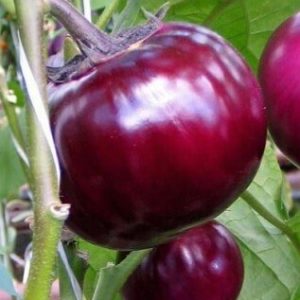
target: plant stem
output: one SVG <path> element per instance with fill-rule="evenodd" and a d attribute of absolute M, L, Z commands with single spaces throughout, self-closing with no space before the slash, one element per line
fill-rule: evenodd
<path fill-rule="evenodd" d="M 300 252 L 300 241 L 295 234 L 288 225 L 283 222 L 272 214 L 262 205 L 256 199 L 247 189 L 241 196 L 242 199 L 247 202 L 249 206 L 250 206 L 260 215 L 274 226 L 280 230 L 287 236 L 294 245 L 299 252 Z"/>
<path fill-rule="evenodd" d="M 97 22 L 96 23 L 97 27 L 101 29 L 104 29 L 107 25 L 111 18 L 113 14 L 116 10 L 118 7 L 120 3 L 120 0 L 112 0 L 110 3 L 104 10 L 100 16 Z"/>
<path fill-rule="evenodd" d="M 53 212 L 53 205 L 59 208 L 58 186 L 52 156 L 47 142 L 32 105 L 28 104 L 26 108 L 28 132 L 28 153 L 32 178 L 31 183 L 31 188 L 33 193 L 34 207 L 33 242 L 33 255 L 28 282 L 24 298 L 26 300 L 47 300 L 50 296 L 50 290 L 53 277 L 53 270 L 56 258 L 56 251 L 62 225 L 62 220 L 57 217 Z M 46 80 L 44 62 L 42 52 L 42 43 L 43 39 L 42 35 L 43 13 L 44 9 L 42 0 L 15 0 L 15 4 L 21 37 L 28 60 L 33 74 L 44 102 L 45 109 L 47 110 L 47 103 Z M 30 90 L 30 85 L 26 87 Z"/>
<path fill-rule="evenodd" d="M 65 0 L 45 0 L 47 4 L 48 8 L 51 12 L 64 26 L 70 34 L 79 45 L 83 53 L 89 56 L 89 50 L 95 52 L 95 50 L 99 53 L 105 54 L 111 51 L 117 44 L 113 42 L 113 38 L 112 38 L 100 30 L 86 19 L 78 10 Z"/>

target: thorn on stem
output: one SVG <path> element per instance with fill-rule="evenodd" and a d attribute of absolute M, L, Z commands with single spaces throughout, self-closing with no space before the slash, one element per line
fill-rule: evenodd
<path fill-rule="evenodd" d="M 29 216 L 25 219 L 25 223 L 27 223 L 31 231 L 32 230 L 33 232 L 34 224 L 34 218 L 32 214 L 31 216 Z"/>
<path fill-rule="evenodd" d="M 55 202 L 50 205 L 50 212 L 53 217 L 58 220 L 65 221 L 69 215 L 69 213 L 71 205 L 69 204 L 62 204 Z"/>

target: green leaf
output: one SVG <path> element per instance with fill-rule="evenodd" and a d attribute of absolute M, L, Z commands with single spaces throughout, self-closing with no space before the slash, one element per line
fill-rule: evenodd
<path fill-rule="evenodd" d="M 7 11 L 12 14 L 16 14 L 15 13 L 14 1 L 12 0 L 0 0 L 0 6 L 1 6 Z"/>
<path fill-rule="evenodd" d="M 105 7 L 112 1 L 110 0 L 92 0 L 91 3 L 91 8 L 94 10 L 100 9 Z"/>
<path fill-rule="evenodd" d="M 85 274 L 83 285 L 83 293 L 86 299 L 92 299 L 92 297 L 94 293 L 96 285 L 96 281 L 98 276 L 98 272 L 94 269 L 95 268 L 89 267 Z"/>
<path fill-rule="evenodd" d="M 218 219 L 228 227 L 236 237 L 240 244 L 243 253 L 245 265 L 245 279 L 242 291 L 239 300 L 257 299 L 272 300 L 276 299 L 285 300 L 290 300 L 291 296 L 299 285 L 300 279 L 300 255 L 293 245 L 284 234 L 256 213 L 246 202 L 239 198 L 236 202 L 227 209 Z M 274 152 L 269 143 L 266 148 L 264 157 L 260 168 L 254 180 L 248 189 L 258 202 L 265 206 L 271 213 L 283 222 L 287 217 L 287 213 L 282 202 L 288 197 L 286 190 L 282 188 L 283 184 L 281 172 L 276 161 Z"/>
<path fill-rule="evenodd" d="M 20 107 L 23 107 L 25 103 L 25 96 L 24 92 L 20 86 L 19 82 L 12 80 L 7 83 L 9 89 L 11 89 L 14 93 L 16 95 L 17 101 L 16 105 Z"/>
<path fill-rule="evenodd" d="M 294 229 L 295 232 L 299 232 L 300 235 L 300 215 L 299 211 L 296 215 L 289 219 L 287 223 L 288 223 L 290 227 Z"/>
<path fill-rule="evenodd" d="M 252 0 L 244 1 L 245 5 L 245 9 L 247 16 L 249 27 L 249 33 L 248 37 L 247 48 L 259 59 L 263 48 L 267 40 L 274 29 L 284 20 L 293 14 L 297 12 L 300 8 L 300 4 L 298 0 L 294 0 L 284 1 L 280 0 L 266 1 Z"/>
<path fill-rule="evenodd" d="M 294 247 L 281 232 L 255 213 L 243 200 L 238 199 L 228 210 L 219 217 L 219 220 L 225 224 L 233 233 L 242 245 L 248 251 L 244 256 L 245 268 L 245 281 L 241 295 L 241 299 L 258 299 L 273 300 L 275 299 L 286 300 L 290 299 L 291 294 L 298 285 L 300 281 L 300 258 L 299 254 Z M 260 266 L 257 271 L 262 271 L 264 280 L 253 280 L 253 262 Z M 270 291 L 266 287 L 266 281 L 275 290 L 269 295 Z M 287 295 L 284 297 L 276 298 L 272 297 L 273 293 L 277 293 L 281 295 Z M 252 298 L 248 298 L 247 295 L 256 295 Z M 242 253 L 245 254 L 245 249 Z"/>
<path fill-rule="evenodd" d="M 91 254 L 94 256 L 92 260 L 93 267 L 89 267 L 85 275 L 83 289 L 84 296 L 88 299 L 115 300 L 121 300 L 121 297 L 118 292 L 126 281 L 128 277 L 150 250 L 146 250 L 131 252 L 122 262 L 117 265 L 113 264 L 111 259 L 109 262 L 108 257 L 113 257 L 106 251 L 113 251 L 103 248 L 97 247 L 83 241 L 81 242 L 85 245 L 80 247 L 86 251 L 88 247 L 89 257 Z M 100 264 L 98 261 L 95 265 L 96 259 L 96 253 L 92 254 L 97 248 L 103 253 L 99 257 Z M 116 252 L 114 253 L 114 261 L 116 258 Z M 106 259 L 102 259 L 106 252 Z M 97 272 L 94 267 L 98 270 Z"/>
<path fill-rule="evenodd" d="M 177 3 L 184 1 L 185 0 L 154 0 L 150 1 L 142 0 L 132 0 L 128 1 L 123 11 L 118 15 L 114 19 L 114 25 L 113 32 L 118 32 L 126 28 L 131 27 L 145 21 L 145 17 L 141 10 L 141 7 L 150 12 L 151 13 L 155 14 L 164 4 L 168 2 L 171 7 Z"/>
<path fill-rule="evenodd" d="M 118 15 L 114 18 L 114 24 L 113 33 L 118 32 L 125 28 L 131 27 L 132 26 L 137 23 L 137 17 L 140 10 L 140 5 L 141 7 L 142 0 L 134 0 L 130 1 L 127 1 L 127 3 L 123 11 Z"/>
<path fill-rule="evenodd" d="M 252 194 L 254 194 L 258 201 L 262 204 L 274 215 L 279 218 L 284 220 L 288 219 L 288 214 L 285 203 L 289 200 L 290 195 L 286 189 L 286 183 L 282 172 L 277 161 L 275 152 L 272 148 L 270 143 L 267 142 L 264 155 L 259 170 L 256 175 L 254 180 L 248 189 Z"/>
<path fill-rule="evenodd" d="M 6 292 L 8 294 L 12 296 L 17 296 L 17 294 L 13 284 L 12 278 L 11 276 L 4 266 L 0 263 L 0 290 L 2 290 Z"/>
<path fill-rule="evenodd" d="M 279 281 L 275 273 L 252 251 L 244 244 L 240 242 L 240 248 L 242 252 L 244 261 L 245 272 L 245 276 L 242 290 L 238 299 L 240 300 L 262 299 L 266 300 L 268 299 L 273 300 L 278 299 L 282 300 L 285 299 L 289 299 L 289 292 L 288 290 L 281 281 Z"/>
<path fill-rule="evenodd" d="M 60 297 L 65 300 L 69 300 L 82 299 L 82 292 L 80 286 L 84 279 L 86 268 L 87 270 L 87 263 L 82 258 L 77 255 L 77 250 L 75 246 L 75 243 L 71 243 L 64 245 L 61 242 L 58 247 L 58 252 L 59 256 L 58 263 L 58 268 L 60 291 Z"/>
<path fill-rule="evenodd" d="M 185 1 L 176 5 L 171 8 L 167 16 L 167 20 L 172 21 L 183 21 L 207 26 L 219 33 L 234 44 L 237 48 L 241 50 L 246 48 L 249 31 L 247 12 L 245 8 L 245 3 L 247 0 L 242 1 L 226 0 L 228 1 L 216 0 L 211 1 L 209 0 L 203 1 Z M 249 52 L 247 56 L 251 56 Z"/>
<path fill-rule="evenodd" d="M 297 0 L 284 1 L 280 0 L 269 1 L 265 0 L 202 0 L 204 1 L 192 0 L 187 1 L 181 0 L 171 0 L 169 10 L 165 20 L 170 21 L 188 22 L 198 24 L 203 24 L 211 28 L 230 41 L 245 57 L 253 68 L 257 69 L 259 59 L 267 40 L 272 32 L 281 22 L 300 9 L 300 2 Z M 162 0 L 155 0 L 151 1 L 143 0 L 127 1 L 131 8 L 127 12 L 125 18 L 121 13 L 120 17 L 124 20 L 121 27 L 131 26 L 146 20 L 140 11 L 138 6 L 143 7 L 154 14 L 166 1 Z"/>
<path fill-rule="evenodd" d="M 295 291 L 292 296 L 291 300 L 299 300 L 300 298 L 300 287 L 296 290 Z"/>
<path fill-rule="evenodd" d="M 285 19 L 296 12 L 300 7 L 299 1 L 295 0 L 284 1 L 280 0 L 271 1 L 251 0 L 217 0 L 209 1 L 211 0 L 200 1 L 195 0 L 191 1 L 185 1 L 172 7 L 168 15 L 168 20 L 184 21 L 207 25 L 230 41 L 233 45 L 239 49 L 246 58 L 252 58 L 249 62 L 256 70 L 259 58 L 268 38 L 275 28 Z"/>
<path fill-rule="evenodd" d="M 300 214 L 298 211 L 298 213 L 287 221 L 287 223 L 289 226 L 293 231 L 299 240 L 300 240 Z"/>
<path fill-rule="evenodd" d="M 89 266 L 85 274 L 83 284 L 83 293 L 87 299 L 92 299 L 96 285 L 96 282 L 98 277 L 98 273 L 101 269 L 106 267 L 107 265 L 115 262 L 117 255 L 117 251 L 112 250 L 105 248 L 97 246 L 86 241 L 78 238 L 77 251 L 87 257 L 87 259 Z"/>
<path fill-rule="evenodd" d="M 7 198 L 13 195 L 17 194 L 19 186 L 25 182 L 24 175 L 15 149 L 11 139 L 11 135 L 8 126 L 0 129 L 0 190 L 0 199 Z"/>
<path fill-rule="evenodd" d="M 245 11 L 244 1 L 221 1 L 211 12 L 202 23 L 210 27 L 215 31 L 218 32 L 227 39 L 233 44 L 241 51 L 246 48 L 248 35 L 249 33 L 247 14 L 246 9 Z"/>
<path fill-rule="evenodd" d="M 98 246 L 97 246 L 79 238 L 78 243 L 78 251 L 83 253 L 87 255 L 88 259 L 88 263 L 94 270 L 98 271 L 102 268 L 107 266 L 108 263 L 114 263 L 116 260 L 117 255 L 117 251 L 116 251 Z"/>
<path fill-rule="evenodd" d="M 98 272 L 91 267 L 86 271 L 86 272 L 83 285 L 83 291 L 85 299 L 92 299 L 93 295 L 95 291 L 97 281 L 98 277 Z M 116 300 L 122 300 L 122 298 L 119 294 L 113 299 Z"/>
<path fill-rule="evenodd" d="M 140 264 L 143 259 L 150 251 L 149 249 L 147 250 L 135 251 L 130 253 L 122 262 L 117 265 L 110 265 L 100 270 L 96 289 L 93 298 L 93 300 L 99 299 L 104 300 L 114 300 L 117 295 L 118 291 L 122 288 L 127 279 L 136 267 Z"/>

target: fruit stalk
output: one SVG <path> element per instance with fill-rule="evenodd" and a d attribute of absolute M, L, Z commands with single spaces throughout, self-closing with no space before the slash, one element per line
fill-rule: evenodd
<path fill-rule="evenodd" d="M 83 53 L 87 56 L 91 56 L 91 53 L 98 53 L 98 55 L 104 55 L 112 51 L 117 45 L 113 38 L 101 31 L 95 26 L 86 19 L 78 10 L 65 0 L 45 0 L 46 9 L 48 9 L 65 27 L 78 44 Z"/>
<path fill-rule="evenodd" d="M 290 227 L 270 213 L 264 206 L 260 204 L 250 192 L 246 190 L 241 196 L 241 198 L 245 201 L 260 215 L 264 218 L 270 223 L 277 228 L 288 237 L 297 250 L 299 253 L 300 251 L 300 242 L 293 231 L 292 231 Z"/>
<path fill-rule="evenodd" d="M 30 272 L 24 299 L 37 300 L 44 300 L 49 299 L 51 284 L 53 277 L 53 268 L 55 264 L 57 244 L 59 240 L 62 224 L 62 220 L 59 209 L 61 205 L 59 201 L 57 179 L 55 175 L 55 170 L 51 154 L 45 137 L 31 104 L 26 106 L 28 134 L 28 153 L 30 165 L 31 178 L 32 180 L 31 185 L 34 201 L 33 248 L 33 256 L 31 264 Z M 33 74 L 44 102 L 44 106 L 47 111 L 46 77 L 42 52 L 42 35 L 43 5 L 42 1 L 30 0 L 25 1 L 21 0 L 15 0 L 15 4 L 18 20 L 21 39 Z"/>

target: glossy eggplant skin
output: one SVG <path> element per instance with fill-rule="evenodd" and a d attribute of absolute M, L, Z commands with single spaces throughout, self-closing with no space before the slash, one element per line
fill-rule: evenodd
<path fill-rule="evenodd" d="M 222 225 L 216 222 L 210 222 L 206 224 L 189 230 L 174 240 L 153 249 L 148 256 L 136 270 L 132 273 L 123 289 L 124 300 L 198 300 L 202 299 L 207 300 L 236 300 L 240 292 L 242 286 L 244 275 L 244 268 L 241 253 L 231 233 Z"/>
<path fill-rule="evenodd" d="M 266 100 L 268 121 L 270 131 L 275 142 L 281 150 L 291 161 L 300 166 L 300 79 L 300 12 L 287 20 L 277 28 L 269 40 L 262 55 L 260 65 L 259 76 L 265 100 Z"/>
<path fill-rule="evenodd" d="M 222 38 L 205 28 L 184 24 L 164 24 L 148 38 L 127 50 L 106 60 L 84 73 L 63 84 L 49 85 L 51 125 L 62 169 L 61 200 L 71 204 L 71 214 L 67 221 L 69 227 L 87 240 L 115 249 L 129 250 L 151 247 L 169 239 L 184 229 L 199 224 L 220 213 L 248 186 L 257 171 L 264 148 L 266 135 L 266 120 L 263 101 L 255 78 L 244 61 Z"/>

